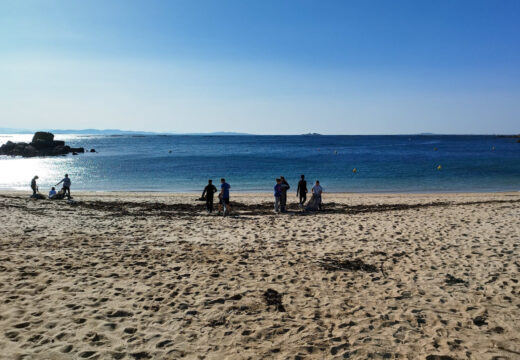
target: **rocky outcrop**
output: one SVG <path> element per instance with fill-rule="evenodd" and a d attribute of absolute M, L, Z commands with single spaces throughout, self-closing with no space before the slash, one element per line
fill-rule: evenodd
<path fill-rule="evenodd" d="M 36 132 L 33 137 L 31 143 L 19 142 L 21 143 L 14 143 L 10 141 L 0 147 L 0 155 L 31 157 L 52 156 L 65 155 L 69 153 L 84 153 L 84 148 L 72 148 L 69 146 L 63 141 L 54 140 L 54 134 L 47 132 Z"/>

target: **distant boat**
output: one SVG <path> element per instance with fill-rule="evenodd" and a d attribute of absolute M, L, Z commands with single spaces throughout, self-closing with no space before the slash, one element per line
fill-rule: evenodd
<path fill-rule="evenodd" d="M 309 133 L 305 134 L 302 134 L 302 136 L 322 136 L 322 134 L 316 133 Z"/>

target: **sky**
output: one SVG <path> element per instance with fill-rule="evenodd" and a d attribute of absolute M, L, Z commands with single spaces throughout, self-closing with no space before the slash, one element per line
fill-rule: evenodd
<path fill-rule="evenodd" d="M 261 134 L 299 134 L 313 132 L 325 134 L 407 134 L 427 132 L 451 134 L 475 134 L 520 133 L 520 0 L 465 1 L 347 0 L 332 1 L 280 0 L 245 1 L 149 0 L 103 0 L 73 1 L 0 0 L 0 127 L 32 129 L 49 128 L 63 129 L 106 128 L 177 133 L 227 131 Z"/>

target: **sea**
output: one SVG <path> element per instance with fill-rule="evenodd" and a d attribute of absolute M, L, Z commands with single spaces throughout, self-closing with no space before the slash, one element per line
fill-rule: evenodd
<path fill-rule="evenodd" d="M 83 135 L 65 134 L 54 137 L 73 147 L 83 147 L 87 150 L 96 149 L 95 153 L 87 152 L 83 154 L 41 158 L 25 158 L 0 156 L 0 190 L 30 190 L 30 180 L 38 174 L 40 191 L 46 192 L 67 173 L 72 180 L 72 190 L 159 192 L 200 192 L 210 178 L 218 185 L 221 178 L 225 178 L 235 192 L 271 192 L 277 177 L 284 176 L 295 191 L 300 175 L 304 174 L 310 184 L 318 179 L 326 192 L 387 193 L 520 191 L 520 145 L 515 138 L 487 136 L 410 135 L 388 136 L 336 136 L 314 135 L 287 136 L 138 135 Z M 0 135 L 0 145 L 10 140 L 30 142 L 32 135 Z"/>

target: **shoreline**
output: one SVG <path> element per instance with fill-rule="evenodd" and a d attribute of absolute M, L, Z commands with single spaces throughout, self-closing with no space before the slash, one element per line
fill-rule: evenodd
<path fill-rule="evenodd" d="M 326 197 L 335 195 L 342 196 L 346 195 L 361 196 L 418 196 L 422 195 L 427 196 L 429 195 L 434 196 L 444 195 L 448 196 L 465 195 L 520 195 L 520 190 L 515 191 L 507 190 L 502 191 L 441 191 L 437 192 L 433 191 L 417 192 L 333 192 L 323 192 Z M 141 195 L 174 196 L 195 196 L 203 191 L 183 191 L 179 192 L 163 191 L 139 191 L 111 190 L 79 190 L 75 191 L 72 187 L 72 194 L 77 194 L 81 196 L 97 194 L 102 195 L 132 195 L 137 196 Z M 271 191 L 242 191 L 236 190 L 231 192 L 231 198 L 234 196 L 257 196 L 264 197 L 273 195 Z M 21 195 L 26 194 L 31 195 L 31 190 L 14 190 L 0 189 L 0 194 L 6 194 Z M 294 195 L 295 193 L 292 189 L 287 193 Z M 48 192 L 40 192 L 45 195 Z M 309 191 L 308 199 L 311 193 Z"/>

